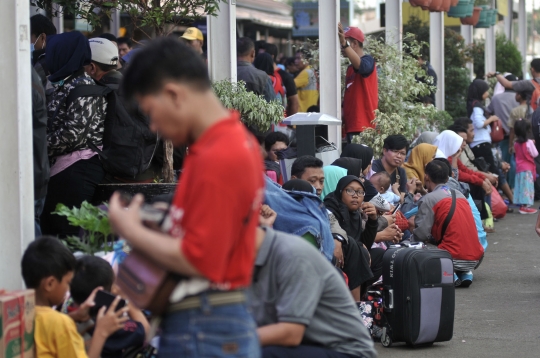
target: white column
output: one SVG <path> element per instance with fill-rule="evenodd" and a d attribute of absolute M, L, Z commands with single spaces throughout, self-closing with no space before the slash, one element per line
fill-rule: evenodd
<path fill-rule="evenodd" d="M 440 110 L 444 110 L 445 108 L 444 97 L 444 91 L 445 86 L 444 75 L 444 12 L 430 12 L 430 62 L 434 69 L 437 75 L 436 107 Z"/>
<path fill-rule="evenodd" d="M 340 6 L 339 1 L 319 1 L 319 47 L 326 50 L 320 52 L 320 102 L 321 112 L 335 117 L 341 120 L 341 83 L 340 60 L 340 46 L 337 33 L 337 30 L 340 12 Z M 335 143 L 339 151 L 341 150 L 341 126 L 328 126 L 329 141 Z"/>
<path fill-rule="evenodd" d="M 402 48 L 402 0 L 386 0 L 386 25 L 385 29 L 386 37 L 386 42 L 392 44 L 397 44 L 399 50 L 403 49 Z"/>
<path fill-rule="evenodd" d="M 287 40 L 286 55 L 290 57 L 293 55 L 292 44 L 292 31 L 288 31 L 287 36 Z"/>
<path fill-rule="evenodd" d="M 347 0 L 349 1 L 349 5 L 348 24 L 350 26 L 354 26 L 353 21 L 354 23 L 354 0 Z"/>
<path fill-rule="evenodd" d="M 110 31 L 114 36 L 119 37 L 120 23 L 120 12 L 118 9 L 114 9 L 111 11 L 110 26 Z"/>
<path fill-rule="evenodd" d="M 492 26 L 486 29 L 485 53 L 485 73 L 492 72 L 496 71 L 496 60 L 495 37 L 495 28 L 496 27 Z"/>
<path fill-rule="evenodd" d="M 473 42 L 473 26 L 469 25 L 461 25 L 461 35 L 463 36 L 465 43 L 466 46 L 470 46 Z M 468 63 L 467 62 L 466 66 L 469 71 L 470 76 L 471 80 L 474 76 L 474 64 L 472 61 Z"/>
<path fill-rule="evenodd" d="M 54 10 L 57 6 L 58 8 L 58 16 L 54 16 L 52 17 L 52 21 L 57 30 L 57 34 L 63 33 L 64 31 L 64 15 L 62 12 L 62 6 L 56 5 L 58 4 L 53 4 L 53 8 Z"/>
<path fill-rule="evenodd" d="M 523 62 L 522 67 L 523 77 L 526 78 L 528 71 L 528 66 L 526 58 L 527 52 L 527 20 L 526 13 L 525 0 L 519 0 L 518 19 L 518 26 L 519 46 L 519 50 L 521 54 Z"/>
<path fill-rule="evenodd" d="M 504 17 L 504 23 L 505 35 L 508 40 L 512 41 L 513 23 L 513 7 L 514 1 L 512 0 L 507 0 L 507 7 L 508 15 Z"/>
<path fill-rule="evenodd" d="M 227 3 L 220 4 L 218 15 L 208 17 L 208 58 L 210 74 L 212 81 L 227 80 L 234 82 L 237 80 L 236 47 L 236 9 L 235 0 L 228 0 Z"/>
<path fill-rule="evenodd" d="M 23 285 L 20 266 L 21 257 L 28 244 L 34 239 L 33 166 L 31 82 L 29 4 L 24 1 L 9 1 L 2 3 L 0 14 L 0 41 L 4 52 L 0 59 L 3 85 L 0 89 L 0 108 L 2 108 L 2 131 L 4 137 L 0 144 L 0 199 L 0 287 L 8 289 L 21 289 Z"/>

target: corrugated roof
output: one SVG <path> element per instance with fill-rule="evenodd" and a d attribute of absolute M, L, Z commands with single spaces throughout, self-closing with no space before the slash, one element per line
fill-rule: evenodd
<path fill-rule="evenodd" d="M 292 7 L 282 2 L 274 0 L 236 0 L 237 9 L 244 8 L 282 15 L 288 16 L 292 16 Z"/>

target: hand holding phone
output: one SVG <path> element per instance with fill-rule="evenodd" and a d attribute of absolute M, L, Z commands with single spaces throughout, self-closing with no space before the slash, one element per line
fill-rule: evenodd
<path fill-rule="evenodd" d="M 91 310 L 91 315 L 96 316 L 99 311 L 102 307 L 110 307 L 116 298 L 117 296 L 103 290 L 99 290 L 96 294 L 94 302 L 95 303 Z M 116 311 L 120 310 L 126 306 L 126 301 L 121 298 L 116 307 Z"/>

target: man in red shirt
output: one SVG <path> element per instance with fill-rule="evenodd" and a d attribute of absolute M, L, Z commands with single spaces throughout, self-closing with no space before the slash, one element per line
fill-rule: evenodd
<path fill-rule="evenodd" d="M 363 132 L 365 128 L 375 128 L 372 122 L 375 118 L 375 111 L 378 107 L 378 82 L 375 61 L 371 55 L 364 54 L 363 45 L 365 38 L 363 33 L 358 27 L 349 27 L 344 30 L 340 22 L 338 26 L 338 34 L 344 56 L 348 58 L 351 64 L 347 69 L 346 78 L 346 86 L 343 103 L 343 122 L 347 136 L 348 143 L 350 143 L 353 136 Z"/>
<path fill-rule="evenodd" d="M 197 357 L 201 356 L 260 357 L 260 351 L 254 322 L 247 308 L 244 290 L 250 284 L 255 256 L 255 237 L 261 200 L 264 191 L 263 168 L 258 143 L 239 120 L 239 115 L 224 108 L 212 90 L 206 67 L 198 54 L 177 40 L 169 37 L 153 41 L 136 54 L 126 71 L 122 88 L 127 97 L 136 97 L 142 110 L 151 120 L 151 129 L 157 131 L 176 146 L 189 144 L 189 150 L 168 218 L 165 222 L 170 224 L 166 233 L 150 230 L 141 224 L 140 211 L 143 200 L 141 195 L 136 196 L 128 207 L 124 208 L 117 192 L 110 200 L 110 220 L 115 232 L 128 241 L 131 246 L 172 272 L 188 277 L 171 296 L 171 304 L 163 318 L 159 357 Z M 181 293 L 182 288 L 189 289 L 189 294 Z"/>

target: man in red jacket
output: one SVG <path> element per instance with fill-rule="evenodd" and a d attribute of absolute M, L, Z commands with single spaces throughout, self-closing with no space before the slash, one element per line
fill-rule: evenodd
<path fill-rule="evenodd" d="M 455 190 L 456 198 L 455 209 L 444 234 L 442 233 L 444 224 L 450 212 L 452 204 L 452 192 L 446 185 L 448 178 L 448 169 L 443 162 L 433 161 L 426 166 L 424 179 L 426 187 L 429 193 L 419 200 L 418 213 L 415 220 L 414 240 L 423 242 L 433 240 L 437 245 L 439 249 L 447 250 L 452 256 L 454 261 L 455 279 L 456 286 L 469 287 L 473 278 L 472 271 L 478 264 L 483 255 L 484 251 L 478 239 L 478 235 L 470 205 L 461 192 Z"/>
<path fill-rule="evenodd" d="M 363 48 L 363 44 L 365 37 L 362 31 L 356 27 L 348 27 L 344 29 L 340 23 L 338 26 L 338 35 L 342 50 L 344 56 L 348 58 L 351 64 L 348 68 L 346 74 L 346 87 L 343 102 L 343 121 L 347 135 L 347 139 L 350 144 L 353 136 L 363 132 L 365 128 L 374 128 L 372 122 L 375 118 L 375 111 L 378 106 L 378 87 L 377 72 L 374 58 L 370 55 L 365 54 Z"/>

